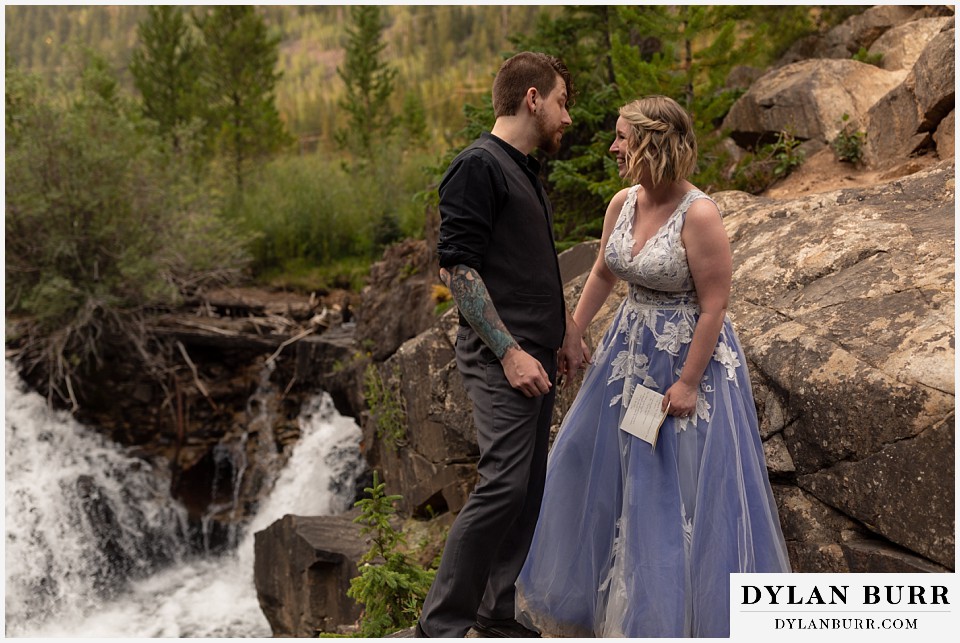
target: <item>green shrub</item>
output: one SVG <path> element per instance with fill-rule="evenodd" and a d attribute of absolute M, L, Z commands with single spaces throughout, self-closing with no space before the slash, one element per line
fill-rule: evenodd
<path fill-rule="evenodd" d="M 831 143 L 831 147 L 835 154 L 838 160 L 856 165 L 862 164 L 863 160 L 863 147 L 865 140 L 865 132 L 860 130 L 850 131 L 847 124 L 850 118 L 848 113 L 844 113 L 842 117 L 843 128 Z"/>
<path fill-rule="evenodd" d="M 784 178 L 790 174 L 795 168 L 800 166 L 805 160 L 803 152 L 797 149 L 801 142 L 789 133 L 785 132 L 779 132 L 776 142 L 769 147 L 769 151 L 771 158 L 775 161 L 773 173 L 776 178 Z"/>
<path fill-rule="evenodd" d="M 734 173 L 733 181 L 734 188 L 755 194 L 761 192 L 787 176 L 804 162 L 806 156 L 798 148 L 801 142 L 788 132 L 779 132 L 775 141 L 762 146 L 756 151 L 747 155 L 738 163 Z"/>
<path fill-rule="evenodd" d="M 245 263 L 244 240 L 226 227 L 191 178 L 186 159 L 176 156 L 120 96 L 111 71 L 103 61 L 88 53 L 77 79 L 65 73 L 63 84 L 74 83 L 76 90 L 45 90 L 14 67 L 7 66 L 6 105 L 6 306 L 18 319 L 25 356 L 48 374 L 50 389 L 75 403 L 70 380 L 98 359 L 104 334 L 125 338 L 143 355 L 147 335 L 139 321 L 144 309 L 171 306 L 197 289 L 236 277 Z"/>
<path fill-rule="evenodd" d="M 286 272 L 303 272 L 311 267 L 329 266 L 346 259 L 365 259 L 367 267 L 370 260 L 378 259 L 385 246 L 405 237 L 423 237 L 424 207 L 414 197 L 425 181 L 420 158 L 401 154 L 398 150 L 384 149 L 383 154 L 396 162 L 382 169 L 362 164 L 347 165 L 340 161 L 318 154 L 280 157 L 267 163 L 251 178 L 241 194 L 233 194 L 227 203 L 225 216 L 247 234 L 256 236 L 249 249 L 254 259 L 253 270 L 259 276 L 275 277 Z"/>
<path fill-rule="evenodd" d="M 852 59 L 867 64 L 878 66 L 881 64 L 884 55 L 881 53 L 870 54 L 865 47 L 860 47 L 857 53 L 852 56 Z"/>
<path fill-rule="evenodd" d="M 406 440 L 406 413 L 403 396 L 399 390 L 383 380 L 376 365 L 372 363 L 366 367 L 364 375 L 364 396 L 366 404 L 370 411 L 376 427 L 376 437 L 385 441 L 387 447 L 394 450 Z M 399 371 L 395 366 L 393 381 L 399 381 Z"/>
<path fill-rule="evenodd" d="M 374 472 L 373 486 L 364 490 L 370 496 L 359 501 L 354 505 L 361 508 L 361 514 L 354 521 L 362 525 L 361 533 L 370 536 L 371 548 L 359 561 L 360 575 L 352 580 L 347 594 L 365 606 L 360 623 L 360 636 L 367 638 L 380 638 L 390 633 L 413 625 L 418 617 L 424 600 L 435 575 L 435 570 L 426 570 L 398 549 L 406 544 L 403 534 L 389 523 L 395 511 L 394 504 L 402 496 L 385 494 L 385 484 L 378 481 L 378 473 Z"/>

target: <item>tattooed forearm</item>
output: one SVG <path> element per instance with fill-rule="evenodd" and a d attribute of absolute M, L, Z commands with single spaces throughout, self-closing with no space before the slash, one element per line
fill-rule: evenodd
<path fill-rule="evenodd" d="M 477 333 L 487 346 L 491 348 L 498 358 L 502 358 L 507 350 L 518 345 L 504 325 L 497 312 L 481 277 L 474 269 L 464 265 L 457 265 L 449 270 L 445 280 L 458 307 L 464 318 Z"/>

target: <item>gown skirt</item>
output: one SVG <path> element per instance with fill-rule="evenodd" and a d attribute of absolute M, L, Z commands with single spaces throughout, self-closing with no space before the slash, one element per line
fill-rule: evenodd
<path fill-rule="evenodd" d="M 662 393 L 680 376 L 700 310 L 696 302 L 633 285 L 598 345 L 579 392 L 561 426 L 549 457 L 546 487 L 536 534 L 517 584 L 517 619 L 523 623 L 555 636 L 654 637 L 729 637 L 729 573 L 734 572 L 790 572 L 790 566 L 768 477 L 744 353 L 729 320 L 725 319 L 715 352 L 701 380 L 696 413 L 689 418 L 666 417 L 654 448 L 618 427 L 637 383 Z"/>

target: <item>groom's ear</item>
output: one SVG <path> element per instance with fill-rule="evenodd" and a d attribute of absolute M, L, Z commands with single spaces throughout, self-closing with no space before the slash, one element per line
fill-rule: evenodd
<path fill-rule="evenodd" d="M 539 93 L 536 87 L 529 87 L 526 92 L 524 99 L 524 105 L 530 114 L 535 113 L 539 102 L 542 101 L 542 97 Z"/>

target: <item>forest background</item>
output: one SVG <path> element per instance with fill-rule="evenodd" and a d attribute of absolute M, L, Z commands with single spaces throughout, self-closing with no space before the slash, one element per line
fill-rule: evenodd
<path fill-rule="evenodd" d="M 621 185 L 608 150 L 619 104 L 646 94 L 666 94 L 679 100 L 693 114 L 701 148 L 695 183 L 709 192 L 724 189 L 762 190 L 798 162 L 789 131 L 734 160 L 719 124 L 745 88 L 729 81 L 735 69 L 765 70 L 799 38 L 826 30 L 866 6 L 520 6 L 5 6 L 6 310 L 19 324 L 7 324 L 7 339 L 20 339 L 69 388 L 70 374 L 97 355 L 96 342 L 105 329 L 126 333 L 137 348 L 147 350 L 136 322 L 149 312 L 174 306 L 206 286 L 239 280 L 305 291 L 361 287 L 369 268 L 387 245 L 408 237 L 422 237 L 436 206 L 436 186 L 450 158 L 493 122 L 489 87 L 502 59 L 520 50 L 539 50 L 558 55 L 570 67 L 578 93 L 560 154 L 543 160 L 543 175 L 556 210 L 555 233 L 560 250 L 600 233 L 605 202 Z"/>

